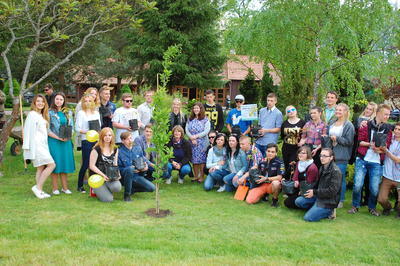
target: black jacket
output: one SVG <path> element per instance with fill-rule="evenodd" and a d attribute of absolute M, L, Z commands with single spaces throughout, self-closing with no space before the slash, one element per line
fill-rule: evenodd
<path fill-rule="evenodd" d="M 188 140 L 184 139 L 183 138 L 182 143 L 185 157 L 180 161 L 174 158 L 171 159 L 181 164 L 182 166 L 186 164 L 190 163 L 190 162 L 192 158 L 192 151 L 191 144 Z M 176 144 L 173 143 L 173 139 L 171 137 L 171 139 L 167 145 L 167 147 L 173 147 L 173 149 L 176 148 Z"/>
<path fill-rule="evenodd" d="M 325 208 L 332 208 L 330 209 L 336 208 L 340 200 L 341 185 L 342 179 L 342 175 L 340 170 L 336 164 L 332 161 L 326 169 L 323 164 L 319 171 L 319 179 L 318 184 L 316 189 L 313 189 L 314 196 L 318 199 L 316 202 L 318 207 Z"/>

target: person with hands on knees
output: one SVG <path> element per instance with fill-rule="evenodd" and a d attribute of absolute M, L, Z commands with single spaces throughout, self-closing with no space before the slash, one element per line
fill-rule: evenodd
<path fill-rule="evenodd" d="M 182 127 L 178 125 L 172 129 L 172 135 L 171 139 L 167 145 L 167 147 L 172 147 L 173 151 L 173 157 L 167 165 L 167 169 L 164 173 L 164 177 L 166 180 L 166 184 L 171 184 L 172 178 L 172 170 L 176 170 L 179 171 L 179 175 L 178 182 L 179 184 L 183 184 L 185 175 L 190 174 L 191 172 L 190 160 L 192 159 L 192 148 L 190 142 L 184 138 L 184 131 Z"/>
<path fill-rule="evenodd" d="M 132 202 L 131 196 L 133 193 L 141 191 L 142 192 L 153 192 L 155 189 L 155 185 L 143 176 L 148 169 L 150 165 L 154 166 L 146 157 L 143 153 L 141 147 L 138 145 L 133 145 L 134 143 L 130 132 L 123 132 L 121 135 L 121 139 L 122 143 L 119 149 L 118 164 L 119 169 L 122 177 L 123 177 L 125 190 L 124 191 L 124 201 L 128 202 Z"/>
<path fill-rule="evenodd" d="M 246 200 L 247 204 L 254 204 L 260 201 L 267 193 L 272 195 L 273 197 L 271 205 L 273 207 L 278 207 L 278 198 L 281 188 L 281 181 L 284 174 L 284 164 L 282 160 L 277 157 L 278 149 L 277 144 L 271 143 L 267 145 L 266 152 L 266 158 L 258 164 L 259 175 L 259 179 L 255 181 L 257 187 L 251 189 L 248 194 Z"/>
<path fill-rule="evenodd" d="M 204 189 L 207 191 L 212 190 L 212 189 L 216 183 L 223 186 L 222 176 L 213 175 L 224 166 L 226 159 L 226 135 L 223 133 L 218 133 L 213 143 L 213 146 L 209 149 L 207 159 L 206 166 L 208 169 L 209 174 L 208 174 L 206 179 L 204 183 Z"/>
<path fill-rule="evenodd" d="M 334 155 L 332 149 L 328 148 L 322 148 L 320 156 L 322 165 L 319 171 L 319 179 L 317 188 L 307 190 L 303 196 L 298 197 L 295 201 L 296 206 L 302 209 L 307 209 L 304 219 L 305 221 L 314 222 L 331 217 L 340 200 L 341 181 L 342 177 L 341 171 L 334 162 Z"/>
<path fill-rule="evenodd" d="M 295 185 L 295 193 L 287 196 L 289 197 L 285 199 L 284 204 L 287 208 L 291 208 L 295 209 L 299 208 L 295 205 L 295 201 L 301 194 L 300 187 L 300 183 L 302 183 L 302 187 L 307 187 L 312 188 L 317 185 L 318 177 L 319 177 L 318 173 L 318 169 L 313 160 L 311 153 L 311 149 L 307 146 L 303 146 L 298 149 L 297 155 L 298 161 L 296 164 L 293 176 L 293 181 L 295 182 L 294 187 Z"/>
<path fill-rule="evenodd" d="M 118 159 L 118 151 L 115 145 L 115 139 L 113 130 L 110 128 L 103 128 L 100 132 L 99 137 L 99 141 L 94 147 L 90 154 L 90 161 L 89 163 L 90 175 L 96 174 L 100 175 L 104 178 L 105 182 L 102 186 L 98 188 L 94 188 L 93 190 L 99 200 L 103 202 L 113 202 L 113 193 L 118 192 L 121 190 L 120 176 L 117 165 Z"/>

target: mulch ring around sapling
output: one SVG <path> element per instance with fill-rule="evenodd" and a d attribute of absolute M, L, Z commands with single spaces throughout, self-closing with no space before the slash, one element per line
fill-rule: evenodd
<path fill-rule="evenodd" d="M 155 208 L 151 208 L 149 209 L 145 212 L 148 216 L 149 216 L 157 218 L 163 218 L 169 215 L 171 215 L 174 213 L 168 209 L 166 210 L 159 210 L 159 214 L 156 213 L 156 209 Z"/>

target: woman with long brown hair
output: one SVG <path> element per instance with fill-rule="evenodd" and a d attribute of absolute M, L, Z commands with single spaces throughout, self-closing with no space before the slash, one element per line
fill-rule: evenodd
<path fill-rule="evenodd" d="M 191 114 L 188 121 L 186 125 L 186 132 L 192 144 L 192 159 L 194 174 L 194 180 L 200 183 L 204 181 L 204 168 L 206 161 L 206 150 L 208 146 L 208 141 L 207 136 L 211 126 L 210 122 L 205 115 L 205 110 L 203 104 L 198 102 L 193 105 Z"/>
<path fill-rule="evenodd" d="M 31 110 L 29 113 L 25 122 L 24 131 L 23 148 L 25 160 L 32 160 L 33 166 L 37 168 L 36 175 L 36 184 L 32 188 L 33 193 L 40 199 L 47 198 L 51 196 L 43 191 L 43 185 L 46 180 L 53 171 L 56 165 L 49 151 L 47 130 L 49 125 L 48 107 L 45 96 L 39 94 L 34 97 L 31 106 Z"/>
<path fill-rule="evenodd" d="M 101 130 L 99 136 L 99 141 L 94 147 L 90 154 L 90 175 L 95 174 L 101 175 L 105 181 L 101 187 L 93 189 L 94 192 L 99 200 L 103 202 L 109 202 L 113 201 L 113 193 L 121 191 L 120 175 L 117 167 L 118 163 L 118 150 L 115 144 L 115 136 L 113 130 L 107 127 Z M 109 171 L 113 167 L 115 168 Z"/>

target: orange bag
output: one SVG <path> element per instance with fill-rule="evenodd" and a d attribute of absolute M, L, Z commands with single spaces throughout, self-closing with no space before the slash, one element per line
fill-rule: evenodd
<path fill-rule="evenodd" d="M 239 185 L 236 192 L 234 196 L 234 199 L 242 201 L 245 200 L 246 197 L 249 190 L 249 187 L 246 186 L 246 180 L 245 180 L 243 185 Z"/>

